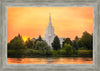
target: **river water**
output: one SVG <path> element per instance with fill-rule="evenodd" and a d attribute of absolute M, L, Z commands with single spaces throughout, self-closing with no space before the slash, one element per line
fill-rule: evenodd
<path fill-rule="evenodd" d="M 58 58 L 7 58 L 7 64 L 93 64 L 93 59 L 88 57 L 62 57 Z"/>

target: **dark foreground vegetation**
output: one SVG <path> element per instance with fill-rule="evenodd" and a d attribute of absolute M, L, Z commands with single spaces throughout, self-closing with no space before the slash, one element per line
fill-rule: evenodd
<path fill-rule="evenodd" d="M 70 40 L 70 38 L 65 38 L 61 46 L 60 43 L 58 36 L 55 36 L 54 40 L 52 44 L 53 49 L 52 50 L 50 46 L 48 46 L 48 44 L 43 40 L 42 39 L 40 35 L 38 39 L 31 39 L 27 38 L 29 39 L 25 42 L 23 40 L 21 35 L 20 34 L 12 39 L 7 45 L 8 47 L 7 46 L 8 52 L 8 58 L 26 58 L 30 57 L 28 58 L 35 57 L 91 57 L 93 56 L 92 52 L 93 54 L 93 35 L 92 35 L 85 31 L 80 39 L 79 37 L 78 39 L 77 35 L 73 41 Z"/>

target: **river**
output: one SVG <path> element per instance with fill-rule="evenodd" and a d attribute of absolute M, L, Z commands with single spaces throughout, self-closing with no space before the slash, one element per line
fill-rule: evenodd
<path fill-rule="evenodd" d="M 7 58 L 7 64 L 93 64 L 93 59 L 88 57 L 62 57 L 58 58 Z"/>

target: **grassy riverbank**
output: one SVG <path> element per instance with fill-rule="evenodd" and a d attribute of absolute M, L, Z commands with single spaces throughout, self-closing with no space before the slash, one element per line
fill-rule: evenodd
<path fill-rule="evenodd" d="M 51 50 L 48 54 L 44 54 L 44 55 L 39 53 L 39 50 L 27 49 L 22 49 L 18 50 L 8 50 L 8 58 L 26 58 L 39 57 L 92 57 L 92 55 L 93 51 L 91 50 L 76 50 L 76 53 L 73 54 L 73 53 L 69 55 L 67 55 L 65 51 L 61 50 L 55 51 L 56 50 Z"/>

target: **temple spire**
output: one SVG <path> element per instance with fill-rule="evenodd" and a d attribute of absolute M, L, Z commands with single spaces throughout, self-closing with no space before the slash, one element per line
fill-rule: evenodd
<path fill-rule="evenodd" d="M 53 25 L 51 23 L 51 13 L 49 13 L 49 25 Z"/>

